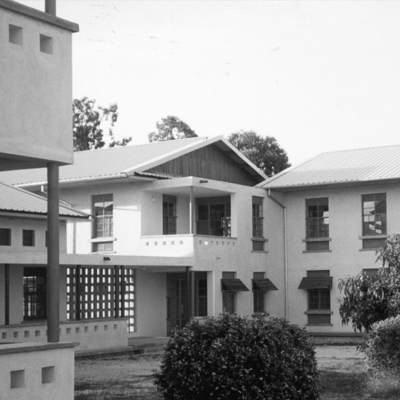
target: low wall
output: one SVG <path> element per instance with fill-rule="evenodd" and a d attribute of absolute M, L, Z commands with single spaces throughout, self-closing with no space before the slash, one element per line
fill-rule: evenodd
<path fill-rule="evenodd" d="M 0 345 L 0 391 L 2 399 L 13 400 L 73 400 L 74 396 L 74 348 L 75 344 L 69 343 L 33 344 L 22 343 L 18 344 L 6 344 Z"/>
<path fill-rule="evenodd" d="M 64 342 L 75 342 L 79 343 L 75 350 L 93 350 L 107 348 L 128 346 L 127 319 L 102 319 L 100 320 L 68 321 L 60 323 L 60 341 Z M 47 325 L 42 323 L 24 323 L 24 324 L 4 326 L 0 326 L 0 344 L 14 342 L 43 343 L 47 343 Z"/>

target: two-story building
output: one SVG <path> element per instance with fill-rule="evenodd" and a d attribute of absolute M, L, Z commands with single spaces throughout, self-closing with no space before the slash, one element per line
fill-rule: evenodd
<path fill-rule="evenodd" d="M 246 315 L 267 312 L 273 315 L 282 315 L 284 311 L 281 299 L 284 287 L 283 268 L 283 229 L 280 215 L 264 189 L 255 187 L 267 177 L 227 141 L 220 137 L 177 140 L 74 153 L 74 164 L 60 167 L 60 198 L 81 212 L 92 215 L 92 224 L 68 222 L 67 233 L 67 253 L 77 261 L 73 267 L 70 263 L 66 271 L 66 311 L 68 321 L 108 318 L 128 318 L 129 336 L 166 336 L 175 326 L 181 326 L 193 317 L 220 314 L 223 310 Z M 37 193 L 46 189 L 47 181 L 45 169 L 0 173 L 1 180 Z M 84 261 L 98 256 L 99 263 L 89 265 Z"/>
<path fill-rule="evenodd" d="M 285 256 L 287 317 L 290 321 L 307 328 L 311 332 L 335 333 L 352 331 L 351 327 L 342 325 L 339 310 L 338 300 L 341 296 L 338 287 L 338 280 L 347 276 L 354 276 L 364 270 L 368 273 L 374 274 L 380 265 L 376 263 L 376 249 L 383 245 L 388 235 L 400 232 L 400 146 L 382 147 L 324 153 L 294 168 L 290 168 L 267 180 L 258 186 L 267 190 L 269 197 L 277 200 L 281 209 L 281 219 L 280 224 L 285 230 L 284 234 L 286 243 Z"/>

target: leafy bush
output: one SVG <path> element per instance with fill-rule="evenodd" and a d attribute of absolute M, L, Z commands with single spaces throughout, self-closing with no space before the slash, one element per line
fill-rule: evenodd
<path fill-rule="evenodd" d="M 391 374 L 399 377 L 400 375 L 400 315 L 374 324 L 371 330 L 367 335 L 364 351 L 367 356 L 367 364 L 372 371 Z"/>
<path fill-rule="evenodd" d="M 282 319 L 259 317 L 251 319 L 228 314 L 223 314 L 218 317 L 208 317 L 201 321 L 195 320 L 191 322 L 183 329 L 175 331 L 166 345 L 160 372 L 154 373 L 156 386 L 166 399 L 185 400 L 223 399 L 274 400 L 319 399 L 315 353 L 306 331 Z"/>

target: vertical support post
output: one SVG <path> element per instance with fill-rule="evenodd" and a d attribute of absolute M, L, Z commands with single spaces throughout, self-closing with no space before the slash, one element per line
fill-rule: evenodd
<path fill-rule="evenodd" d="M 119 306 L 120 298 L 120 267 L 118 266 L 114 266 L 114 283 L 115 281 L 114 290 L 114 317 L 119 319 L 120 315 L 120 310 Z"/>
<path fill-rule="evenodd" d="M 56 0 L 45 0 L 45 12 L 50 14 L 56 16 Z"/>
<path fill-rule="evenodd" d="M 77 321 L 81 320 L 81 286 L 80 282 L 81 278 L 81 266 L 77 264 L 76 269 L 76 277 L 75 275 L 76 281 L 76 286 L 75 290 L 76 296 L 76 319 Z"/>
<path fill-rule="evenodd" d="M 193 270 L 191 273 L 191 317 L 193 318 L 195 315 L 195 273 Z"/>
<path fill-rule="evenodd" d="M 5 290 L 5 325 L 9 325 L 10 323 L 10 281 L 9 268 L 9 264 L 5 264 L 4 274 Z"/>
<path fill-rule="evenodd" d="M 190 317 L 191 319 L 190 312 L 190 297 L 191 299 L 190 290 L 190 267 L 186 267 L 186 281 L 187 285 L 186 292 L 186 315 L 187 323 L 190 322 Z"/>
<path fill-rule="evenodd" d="M 48 190 L 48 239 L 47 256 L 48 260 L 47 271 L 47 316 L 48 342 L 59 342 L 59 255 L 59 167 L 56 163 L 52 162 L 47 164 Z"/>
<path fill-rule="evenodd" d="M 120 299 L 121 297 L 121 302 L 120 317 L 122 317 L 122 319 L 125 315 L 125 296 L 126 292 L 125 287 L 125 271 L 123 266 L 122 266 L 120 271 L 121 281 L 121 294 Z"/>
<path fill-rule="evenodd" d="M 192 236 L 194 232 L 194 226 L 193 228 L 194 222 L 194 203 L 193 186 L 190 186 L 190 192 L 189 211 L 189 232 Z"/>

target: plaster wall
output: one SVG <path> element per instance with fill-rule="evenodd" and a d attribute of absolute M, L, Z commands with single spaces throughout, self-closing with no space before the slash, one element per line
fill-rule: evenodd
<path fill-rule="evenodd" d="M 2 389 L 2 398 L 10 400 L 72 400 L 74 397 L 74 351 L 73 344 L 61 344 L 36 345 L 30 344 L 14 344 L 2 345 L 0 349 L 0 386 Z"/>
<path fill-rule="evenodd" d="M 167 295 L 166 288 L 166 273 L 148 273 L 145 271 L 137 270 L 136 275 L 136 296 L 135 300 L 136 321 L 137 330 L 132 336 L 136 337 L 147 336 L 165 336 L 167 329 L 166 318 L 167 320 L 167 308 L 166 299 Z"/>
<path fill-rule="evenodd" d="M 1 147 L 0 154 L 5 157 L 34 159 L 67 163 L 73 163 L 72 144 L 72 120 L 71 112 L 72 90 L 72 63 L 71 59 L 72 49 L 72 32 L 31 17 L 3 8 L 0 3 L 0 73 L 8 79 L 0 79 L 0 119 L 2 126 L 0 131 Z M 19 29 L 21 38 L 19 42 L 14 43 L 9 40 L 10 26 Z M 41 34 L 51 42 L 52 53 L 41 51 Z"/>
<path fill-rule="evenodd" d="M 341 297 L 338 287 L 339 278 L 356 275 L 364 269 L 380 267 L 376 260 L 375 250 L 362 250 L 362 204 L 361 195 L 372 193 L 387 193 L 387 234 L 400 232 L 400 207 L 398 201 L 400 197 L 400 187 L 385 185 L 369 185 L 340 189 L 320 190 L 286 193 L 283 198 L 288 210 L 288 259 L 289 281 L 289 320 L 301 326 L 306 326 L 308 317 L 304 313 L 307 309 L 307 291 L 298 289 L 298 287 L 302 278 L 307 276 L 307 270 L 329 270 L 333 280 L 333 286 L 331 292 L 331 309 L 333 313 L 331 318 L 332 326 L 307 326 L 308 330 L 318 332 L 353 332 L 351 326 L 342 326 L 339 311 L 339 304 L 337 300 Z M 330 248 L 329 252 L 306 252 L 306 244 L 303 240 L 306 234 L 306 198 L 329 197 L 329 224 Z"/>
<path fill-rule="evenodd" d="M 1 253 L 10 252 L 14 253 L 21 252 L 47 252 L 46 241 L 47 221 L 43 219 L 13 218 L 0 217 L 0 228 L 4 228 L 11 229 L 11 246 L 0 246 L 0 264 L 1 262 Z M 66 221 L 60 221 L 60 253 L 66 253 Z M 34 230 L 34 246 L 23 246 L 23 230 Z M 18 260 L 14 261 L 18 263 Z"/>

